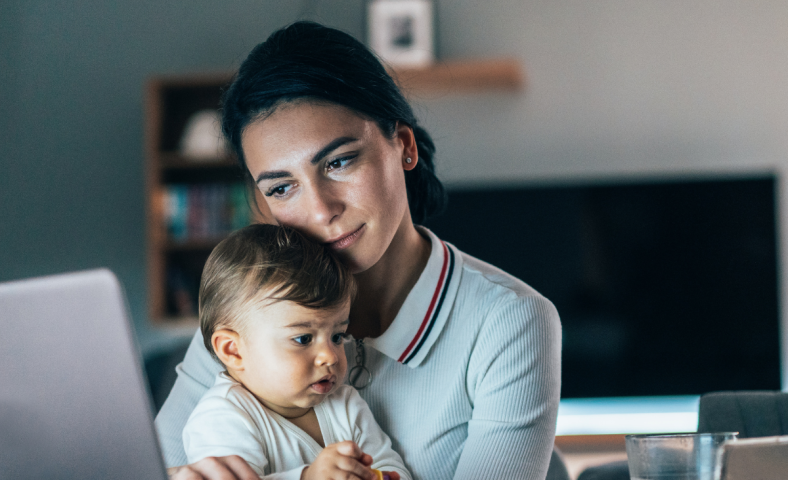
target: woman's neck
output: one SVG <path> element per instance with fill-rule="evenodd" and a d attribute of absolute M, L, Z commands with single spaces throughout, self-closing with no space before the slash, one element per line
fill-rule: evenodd
<path fill-rule="evenodd" d="M 389 247 L 379 261 L 371 268 L 355 276 L 358 287 L 358 294 L 351 308 L 349 332 L 356 338 L 378 337 L 391 325 L 411 290 L 418 280 L 428 261 L 431 251 L 431 242 L 417 231 L 410 219 L 408 211 L 407 217 L 402 223 Z"/>

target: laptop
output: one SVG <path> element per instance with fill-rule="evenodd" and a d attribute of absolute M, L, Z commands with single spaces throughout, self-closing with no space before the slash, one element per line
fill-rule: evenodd
<path fill-rule="evenodd" d="M 155 434 L 150 397 L 129 321 L 124 294 L 116 277 L 108 270 L 103 269 L 4 283 L 0 283 L 0 473 L 0 477 L 18 479 L 141 479 L 166 480 L 167 476 Z"/>
<path fill-rule="evenodd" d="M 783 480 L 788 479 L 788 436 L 775 436 L 743 439 L 727 442 L 723 445 L 722 470 L 721 480 Z"/>

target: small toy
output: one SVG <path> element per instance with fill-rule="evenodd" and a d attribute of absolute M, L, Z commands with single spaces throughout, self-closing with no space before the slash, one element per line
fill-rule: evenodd
<path fill-rule="evenodd" d="M 371 470 L 376 474 L 376 479 L 379 480 L 390 480 L 390 479 L 389 475 L 384 475 L 381 471 L 374 469 Z"/>

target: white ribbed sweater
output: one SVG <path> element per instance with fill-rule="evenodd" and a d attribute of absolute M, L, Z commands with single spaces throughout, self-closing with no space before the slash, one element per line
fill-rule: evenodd
<path fill-rule="evenodd" d="M 407 364 L 399 363 L 391 350 L 393 345 L 404 345 L 401 338 L 377 339 L 367 339 L 366 364 L 373 374 L 373 382 L 360 392 L 415 479 L 427 480 L 496 479 L 544 479 L 552 450 L 560 391 L 560 322 L 554 306 L 526 284 L 495 268 L 450 246 L 455 274 L 449 278 L 455 289 L 441 308 L 443 320 L 430 329 L 416 360 Z M 178 372 L 178 381 L 155 421 L 167 466 L 186 464 L 181 435 L 183 426 L 200 397 L 210 387 L 221 368 L 206 351 L 198 330 Z M 423 320 L 412 315 L 414 305 L 428 305 L 433 294 L 433 287 L 420 279 L 390 329 L 393 333 L 416 329 Z M 433 243 L 432 254 L 422 278 L 437 278 L 443 244 L 428 231 Z M 350 368 L 355 364 L 355 344 L 351 341 L 346 348 Z"/>

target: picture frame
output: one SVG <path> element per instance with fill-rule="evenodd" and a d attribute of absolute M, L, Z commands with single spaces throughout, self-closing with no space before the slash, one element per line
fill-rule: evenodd
<path fill-rule="evenodd" d="M 386 63 L 393 67 L 417 68 L 430 66 L 435 59 L 434 18 L 434 8 L 432 0 L 371 0 L 368 4 L 368 39 L 370 48 Z"/>

